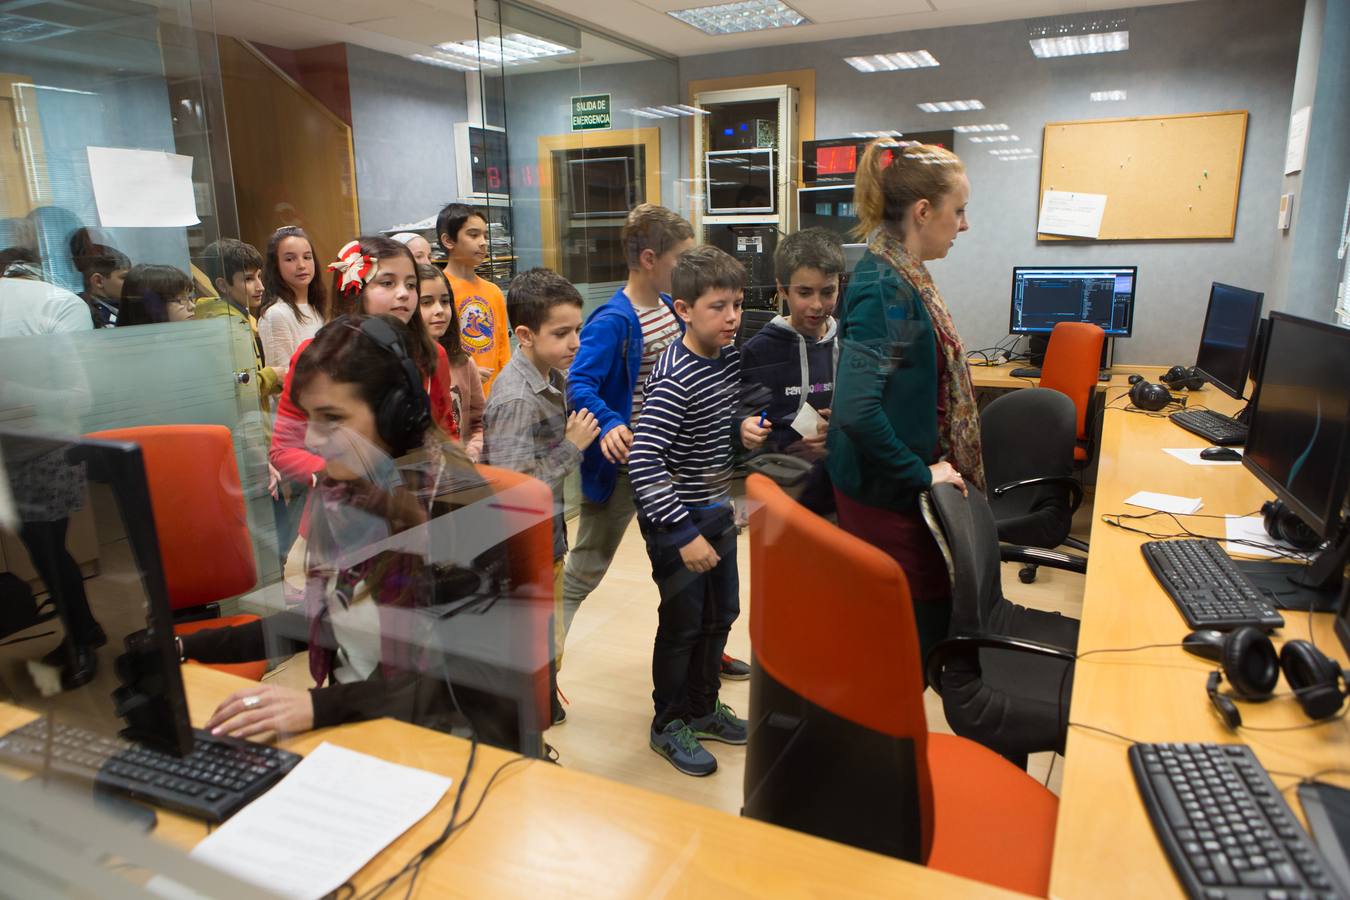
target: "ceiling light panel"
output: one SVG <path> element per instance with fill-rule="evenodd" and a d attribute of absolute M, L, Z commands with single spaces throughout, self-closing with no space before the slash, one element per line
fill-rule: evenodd
<path fill-rule="evenodd" d="M 442 55 L 473 63 L 476 67 L 480 59 L 484 64 L 509 66 L 522 64 L 549 57 L 574 53 L 576 49 L 521 33 L 514 33 L 501 36 L 493 36 L 479 40 L 440 43 L 435 47 Z"/>
<path fill-rule="evenodd" d="M 1009 125 L 1005 123 L 987 123 L 985 124 L 963 125 L 953 126 L 953 130 L 958 133 L 999 132 L 1009 130 Z"/>
<path fill-rule="evenodd" d="M 1040 59 L 1090 54 L 1121 52 L 1129 49 L 1129 35 L 1124 18 L 1089 19 L 1064 19 L 1030 24 L 1028 38 L 1033 54 Z"/>
<path fill-rule="evenodd" d="M 973 143 L 993 143 L 1016 142 L 1020 141 L 1020 137 L 1016 135 L 1006 134 L 996 134 L 998 135 L 977 136 L 973 136 L 968 139 Z"/>
<path fill-rule="evenodd" d="M 422 54 L 412 54 L 408 57 L 417 62 L 460 71 L 468 72 L 477 71 L 478 67 L 477 63 L 463 58 L 440 55 Z"/>
<path fill-rule="evenodd" d="M 849 57 L 843 60 L 858 71 L 866 73 L 894 71 L 940 66 L 939 62 L 928 50 L 917 50 Z"/>
<path fill-rule="evenodd" d="M 738 33 L 811 24 L 805 16 L 778 0 L 743 0 L 745 1 L 668 11 L 668 15 L 707 34 L 714 35 Z"/>
<path fill-rule="evenodd" d="M 967 100 L 933 101 L 918 103 L 918 108 L 925 112 L 948 112 L 981 110 L 985 108 L 983 103 L 977 99 L 967 99 Z"/>
<path fill-rule="evenodd" d="M 1090 101 L 1095 102 L 1109 102 L 1124 101 L 1128 98 L 1126 90 L 1113 90 L 1109 91 L 1090 92 Z"/>

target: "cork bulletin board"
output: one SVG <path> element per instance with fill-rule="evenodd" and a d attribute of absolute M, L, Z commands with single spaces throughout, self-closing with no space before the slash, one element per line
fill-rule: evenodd
<path fill-rule="evenodd" d="M 1241 110 L 1179 115 L 1048 123 L 1044 126 L 1040 193 L 1052 190 L 1107 195 L 1099 240 L 1233 239 L 1234 235 L 1248 112 Z M 1083 240 L 1038 233 L 1038 241 Z"/>

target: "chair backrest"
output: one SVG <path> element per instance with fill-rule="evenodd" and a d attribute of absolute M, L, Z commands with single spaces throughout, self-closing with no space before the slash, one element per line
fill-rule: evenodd
<path fill-rule="evenodd" d="M 750 629 L 753 657 L 750 740 L 745 773 L 745 814 L 895 856 L 926 859 L 932 836 L 933 806 L 927 758 L 927 725 L 922 698 L 924 687 L 911 596 L 905 575 L 893 558 L 805 509 L 765 476 L 754 474 L 747 481 L 750 509 Z M 813 747 L 830 756 L 814 760 Z"/>
<path fill-rule="evenodd" d="M 996 523 L 987 501 L 980 491 L 968 485 L 968 496 L 964 496 L 953 484 L 937 484 L 920 500 L 928 524 L 947 562 L 952 584 L 952 604 L 951 631 L 953 635 L 977 635 L 999 630 L 999 624 L 1012 605 L 1002 595 L 999 542 Z"/>
<path fill-rule="evenodd" d="M 508 563 L 515 599 L 527 601 L 532 614 L 526 616 L 527 627 L 511 635 L 518 646 L 500 649 L 504 658 L 529 661 L 537 666 L 528 686 L 532 697 L 530 720 L 521 722 L 522 735 L 527 735 L 537 727 L 540 734 L 551 724 L 551 693 L 548 666 L 554 655 L 553 630 L 554 603 L 553 586 L 553 498 L 548 486 L 523 473 L 479 464 L 476 469 L 492 486 L 497 513 L 508 517 Z"/>
<path fill-rule="evenodd" d="M 230 430 L 220 425 L 158 425 L 109 430 L 89 434 L 90 438 L 131 442 L 141 447 L 170 606 L 175 610 L 200 606 L 244 593 L 256 585 L 257 572 Z"/>
<path fill-rule="evenodd" d="M 1096 389 L 1102 349 L 1105 336 L 1103 329 L 1095 324 L 1062 322 L 1053 327 L 1043 365 L 1039 386 L 1059 391 L 1069 397 L 1076 407 L 1076 435 L 1079 440 L 1087 440 L 1088 408 Z"/>
<path fill-rule="evenodd" d="M 1025 479 L 1048 476 L 1070 476 L 1073 472 L 1077 422 L 1075 405 L 1064 393 L 1046 388 L 1030 388 L 1006 392 L 989 403 L 981 412 L 981 432 L 986 482 L 990 490 Z M 1052 483 L 1018 489 L 991 501 L 998 517 L 1003 540 L 1043 547 L 1056 547 L 1070 534 L 1073 513 L 1069 487 Z"/>

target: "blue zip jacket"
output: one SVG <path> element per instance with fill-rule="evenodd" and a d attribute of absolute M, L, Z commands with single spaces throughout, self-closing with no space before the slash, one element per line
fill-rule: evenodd
<path fill-rule="evenodd" d="M 642 359 L 643 343 L 638 315 L 624 290 L 620 288 L 608 302 L 593 312 L 583 327 L 580 346 L 567 375 L 568 410 L 586 409 L 595 416 L 600 428 L 600 435 L 586 450 L 580 467 L 583 497 L 591 502 L 604 503 L 612 495 L 617 478 L 617 466 L 604 458 L 599 441 L 618 424 L 631 428 L 632 400 Z M 663 293 L 660 298 L 674 313 L 673 300 Z M 685 323 L 676 316 L 683 334 Z"/>

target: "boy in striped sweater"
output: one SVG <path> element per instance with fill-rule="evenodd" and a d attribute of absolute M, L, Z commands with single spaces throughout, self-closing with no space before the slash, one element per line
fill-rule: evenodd
<path fill-rule="evenodd" d="M 646 382 L 642 417 L 638 420 L 629 457 L 629 474 L 636 497 L 638 519 L 661 596 L 653 653 L 654 713 L 649 745 L 683 773 L 699 776 L 714 773 L 718 763 L 699 740 L 745 744 L 748 724 L 718 699 L 720 662 L 729 631 L 740 610 L 735 528 L 729 494 L 735 437 L 749 450 L 761 446 L 769 432 L 753 416 L 737 421 L 733 416 L 740 389 L 739 354 L 732 344 L 740 324 L 744 270 L 730 255 L 705 245 L 682 254 L 672 273 L 674 308 L 686 327 L 683 339 L 665 349 Z"/>

